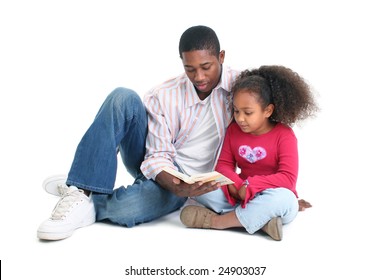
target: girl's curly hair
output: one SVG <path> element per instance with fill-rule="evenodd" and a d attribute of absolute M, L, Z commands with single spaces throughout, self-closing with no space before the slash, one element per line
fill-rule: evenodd
<path fill-rule="evenodd" d="M 314 116 L 318 109 L 309 85 L 305 81 L 304 79 L 295 72 L 284 66 L 271 65 L 269 66 L 262 66 L 257 69 L 242 71 L 235 81 L 232 88 L 233 95 L 239 91 L 246 90 L 251 92 L 257 98 L 263 109 L 270 104 L 274 104 L 274 111 L 270 118 L 271 121 L 278 122 L 291 126 L 297 122 L 305 119 L 309 117 Z"/>

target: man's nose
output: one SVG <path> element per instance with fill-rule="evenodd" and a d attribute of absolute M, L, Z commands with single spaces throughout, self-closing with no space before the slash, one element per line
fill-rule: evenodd
<path fill-rule="evenodd" d="M 204 71 L 200 70 L 199 69 L 196 73 L 195 77 L 195 81 L 200 81 L 204 80 L 205 76 Z"/>

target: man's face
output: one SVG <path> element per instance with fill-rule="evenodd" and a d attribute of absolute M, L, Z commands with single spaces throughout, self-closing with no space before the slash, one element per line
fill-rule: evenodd
<path fill-rule="evenodd" d="M 219 82 L 222 70 L 222 66 L 224 59 L 225 52 L 223 51 L 220 52 L 218 57 L 211 55 L 208 50 L 195 50 L 197 51 L 183 52 L 182 55 L 182 60 L 185 71 L 187 75 L 190 80 L 194 85 L 199 95 L 200 94 L 207 95 L 211 93 L 211 92 L 218 83 Z"/>

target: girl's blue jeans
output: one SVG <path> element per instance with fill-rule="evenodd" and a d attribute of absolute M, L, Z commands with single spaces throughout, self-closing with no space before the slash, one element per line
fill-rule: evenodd
<path fill-rule="evenodd" d="M 179 209 L 185 202 L 187 198 L 179 197 L 160 187 L 155 181 L 146 179 L 139 170 L 145 154 L 145 142 L 147 134 L 147 114 L 141 99 L 137 93 L 129 89 L 117 88 L 105 100 L 91 125 L 82 138 L 77 148 L 72 165 L 67 178 L 67 184 L 91 191 L 95 207 L 97 221 L 107 220 L 124 226 L 131 227 L 137 224 L 153 220 Z M 127 170 L 135 179 L 134 183 L 126 187 L 121 187 L 114 189 L 118 162 L 118 151 L 120 155 Z"/>
<path fill-rule="evenodd" d="M 270 188 L 272 189 L 267 189 L 257 195 L 251 200 L 247 204 L 245 208 L 242 208 L 240 204 L 234 206 L 230 205 L 221 189 L 193 198 L 198 202 L 213 210 L 218 213 L 225 213 L 234 211 L 238 219 L 248 233 L 252 234 L 260 229 L 270 220 L 275 217 L 281 217 L 283 224 L 291 223 L 297 215 L 299 207 L 297 198 L 293 192 L 285 188 Z"/>

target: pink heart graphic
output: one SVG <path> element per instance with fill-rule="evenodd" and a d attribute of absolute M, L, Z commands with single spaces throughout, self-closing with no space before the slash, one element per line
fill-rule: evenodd
<path fill-rule="evenodd" d="M 265 149 L 259 146 L 252 149 L 251 147 L 246 145 L 243 145 L 239 147 L 239 155 L 244 158 L 251 163 L 255 163 L 255 162 L 265 158 L 267 154 Z"/>

